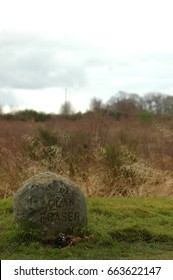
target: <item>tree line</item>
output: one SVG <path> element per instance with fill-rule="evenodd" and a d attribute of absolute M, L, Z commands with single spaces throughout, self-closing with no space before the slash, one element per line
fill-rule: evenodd
<path fill-rule="evenodd" d="M 158 115 L 168 115 L 173 113 L 173 96 L 167 95 L 161 93 L 157 93 L 155 92 L 149 93 L 143 96 L 133 93 L 129 93 L 122 91 L 120 91 L 115 95 L 110 98 L 106 104 L 103 103 L 101 99 L 97 98 L 93 98 L 91 101 L 90 107 L 92 111 L 106 110 L 112 112 L 120 112 L 129 115 L 133 115 L 144 111 Z"/>
<path fill-rule="evenodd" d="M 10 120 L 23 120 L 21 121 L 33 120 L 37 122 L 43 122 L 48 120 L 54 116 L 60 117 L 64 117 L 68 119 L 74 120 L 79 119 L 88 114 L 95 113 L 107 114 L 108 115 L 114 117 L 118 119 L 125 117 L 140 115 L 147 118 L 151 115 L 160 115 L 167 116 L 173 114 L 173 96 L 164 94 L 162 93 L 152 92 L 145 95 L 141 96 L 135 93 L 131 93 L 120 91 L 113 96 L 105 103 L 103 103 L 102 99 L 95 97 L 91 99 L 89 109 L 84 113 L 79 112 L 75 113 L 72 104 L 68 101 L 61 105 L 60 110 L 58 114 L 49 114 L 42 112 L 38 112 L 34 110 L 30 109 L 3 114 L 3 106 L 0 106 L 0 117 Z"/>

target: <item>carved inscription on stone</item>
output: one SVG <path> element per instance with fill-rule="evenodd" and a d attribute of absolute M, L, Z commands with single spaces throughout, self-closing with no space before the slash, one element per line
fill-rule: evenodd
<path fill-rule="evenodd" d="M 46 207 L 46 208 L 51 210 L 64 207 L 70 207 L 74 206 L 74 197 L 72 198 L 56 197 L 58 198 L 53 198 L 48 201 Z"/>
<path fill-rule="evenodd" d="M 79 212 L 63 212 L 61 213 L 50 211 L 46 213 L 43 213 L 41 216 L 41 222 L 56 222 L 61 221 L 66 222 L 70 222 L 74 221 L 78 222 L 80 221 L 80 217 Z"/>
<path fill-rule="evenodd" d="M 52 195 L 48 196 L 49 195 L 46 196 L 44 205 L 43 210 L 41 216 L 41 223 L 48 222 L 52 223 L 61 221 L 62 222 L 74 222 L 72 221 L 79 222 L 80 220 L 80 215 L 78 211 L 73 211 L 73 210 L 76 205 L 75 201 L 75 197 L 72 191 L 70 193 L 69 188 L 68 188 L 64 186 L 58 189 L 56 196 L 53 197 Z"/>
<path fill-rule="evenodd" d="M 60 176 L 53 173 L 48 172 L 36 175 L 32 177 L 24 183 L 22 187 L 16 192 L 13 203 L 14 205 L 14 214 L 16 222 L 20 224 L 24 221 L 29 223 L 31 228 L 33 224 L 33 228 L 38 230 L 46 236 L 53 236 L 68 229 L 72 226 L 79 225 L 87 223 L 87 207 L 85 197 L 79 187 L 72 182 Z"/>

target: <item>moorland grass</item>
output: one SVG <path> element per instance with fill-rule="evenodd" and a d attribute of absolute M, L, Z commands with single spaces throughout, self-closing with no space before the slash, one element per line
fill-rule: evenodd
<path fill-rule="evenodd" d="M 0 200 L 0 258 L 8 260 L 13 259 L 53 259 L 72 259 L 76 260 L 112 259 L 173 259 L 173 201 L 165 198 L 144 198 L 140 197 L 134 198 L 88 198 L 89 223 L 87 227 L 82 231 L 73 232 L 73 236 L 80 237 L 75 244 L 60 248 L 55 244 L 46 243 L 40 240 L 39 237 L 29 230 L 25 232 L 17 228 L 14 222 L 12 202 L 12 197 Z"/>
<path fill-rule="evenodd" d="M 143 122 L 133 117 L 118 120 L 110 116 L 103 114 L 89 114 L 80 119 L 73 120 L 64 118 L 54 117 L 44 123 L 31 120 L 26 121 L 8 120 L 0 119 L 0 199 L 13 195 L 24 181 L 34 175 L 41 172 L 50 171 L 61 175 L 73 181 L 80 186 L 87 196 L 100 196 L 104 197 L 117 196 L 159 196 L 173 198 L 172 188 L 173 180 L 172 118 L 161 120 L 157 117 L 155 121 Z"/>

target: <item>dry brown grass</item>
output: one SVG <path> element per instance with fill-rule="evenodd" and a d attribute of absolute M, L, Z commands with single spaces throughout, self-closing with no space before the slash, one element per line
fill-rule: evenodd
<path fill-rule="evenodd" d="M 134 119 L 117 121 L 109 117 L 98 115 L 92 115 L 80 120 L 73 121 L 55 118 L 48 122 L 43 124 L 37 124 L 33 122 L 0 121 L 0 196 L 3 197 L 11 195 L 18 189 L 23 181 L 36 173 L 49 170 L 60 174 L 77 182 L 88 196 L 92 196 L 96 195 L 103 196 L 131 196 L 136 195 L 173 197 L 173 164 L 172 133 L 173 123 L 171 120 L 164 123 L 140 123 Z"/>

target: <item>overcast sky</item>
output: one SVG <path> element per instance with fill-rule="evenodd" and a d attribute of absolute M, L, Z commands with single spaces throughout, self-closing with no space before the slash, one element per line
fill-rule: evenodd
<path fill-rule="evenodd" d="M 173 0 L 168 0 L 0 0 L 0 104 L 14 108 L 30 108 L 40 111 L 57 112 L 64 101 L 65 91 L 67 87 L 67 98 L 73 105 L 76 111 L 88 109 L 92 97 L 100 98 L 105 102 L 120 90 L 141 95 L 150 92 L 162 92 L 173 96 L 173 38 L 172 34 L 173 22 Z"/>

